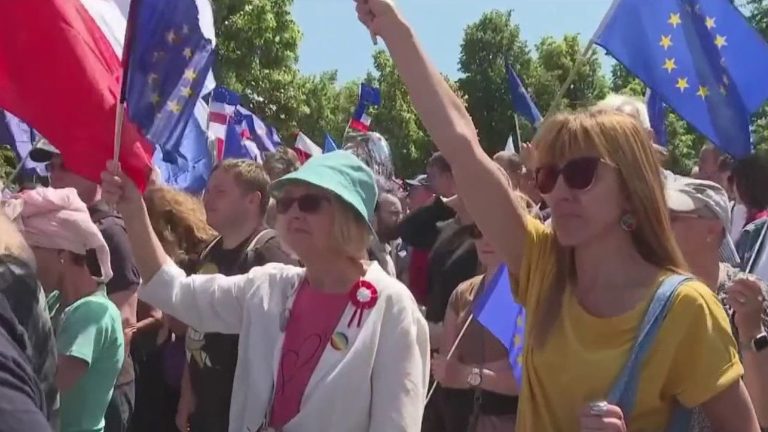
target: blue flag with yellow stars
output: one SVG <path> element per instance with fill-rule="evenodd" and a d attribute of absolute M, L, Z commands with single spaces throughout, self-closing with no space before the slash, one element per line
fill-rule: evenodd
<path fill-rule="evenodd" d="M 160 149 L 165 159 L 176 154 L 187 125 L 194 110 L 213 63 L 215 37 L 213 27 L 213 14 L 208 0 L 132 0 L 127 27 L 126 47 L 123 62 L 127 65 L 124 74 L 127 115 L 139 128 L 146 138 Z"/>
<path fill-rule="evenodd" d="M 760 108 L 768 97 L 768 45 L 733 4 L 726 0 L 616 0 L 597 33 L 594 41 L 630 70 L 682 117 L 723 151 L 738 158 L 749 155 L 752 150 L 750 127 L 750 116 Z"/>
<path fill-rule="evenodd" d="M 485 287 L 483 291 L 475 300 L 473 304 L 473 317 L 501 342 L 508 349 L 508 357 L 513 374 L 518 384 L 522 383 L 523 365 L 523 354 L 526 316 L 524 307 L 514 299 L 507 265 L 501 265 L 489 281 L 485 281 Z"/>

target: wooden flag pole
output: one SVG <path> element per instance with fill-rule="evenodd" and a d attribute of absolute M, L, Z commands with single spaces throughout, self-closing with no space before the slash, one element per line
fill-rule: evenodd
<path fill-rule="evenodd" d="M 121 141 L 122 129 L 124 118 L 124 104 L 122 101 L 118 101 L 116 108 L 115 125 L 114 145 L 113 154 L 113 159 L 116 163 L 119 162 L 119 157 L 121 145 Z"/>
<path fill-rule="evenodd" d="M 467 320 L 459 333 L 450 350 L 446 357 L 446 361 L 450 359 L 454 353 L 458 345 L 465 333 L 470 323 L 474 318 L 474 314 L 470 314 Z M 425 401 L 425 406 L 429 401 L 435 390 L 438 383 L 435 379 L 428 393 L 427 397 Z"/>

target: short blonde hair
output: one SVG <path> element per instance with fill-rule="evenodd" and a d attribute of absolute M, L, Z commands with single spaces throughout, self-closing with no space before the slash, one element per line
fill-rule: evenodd
<path fill-rule="evenodd" d="M 336 249 L 348 257 L 357 260 L 363 260 L 367 259 L 367 252 L 372 236 L 370 226 L 367 221 L 363 220 L 359 214 L 339 198 L 334 195 L 331 195 L 334 216 L 333 237 Z"/>

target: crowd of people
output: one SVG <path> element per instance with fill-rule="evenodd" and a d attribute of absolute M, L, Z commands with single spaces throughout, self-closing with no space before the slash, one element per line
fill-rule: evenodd
<path fill-rule="evenodd" d="M 764 246 L 768 217 L 768 159 L 758 154 L 737 161 L 710 144 L 702 149 L 695 171 L 682 176 L 664 170 L 665 150 L 655 144 L 643 101 L 615 94 L 592 108 L 549 116 L 519 153 L 504 150 L 490 157 L 481 148 L 472 119 L 418 44 L 412 28 L 388 0 L 357 0 L 359 21 L 386 43 L 415 108 L 439 151 L 426 162 L 424 174 L 399 182 L 377 176 L 368 162 L 345 150 L 314 156 L 302 164 L 290 148 L 280 147 L 262 162 L 224 159 L 213 168 L 204 194 L 199 198 L 152 181 L 143 192 L 111 161 L 97 185 L 67 169 L 68 157 L 51 145 L 35 147 L 29 158 L 49 165 L 50 187 L 34 187 L 3 197 L 0 221 L 0 431 L 273 432 L 417 432 L 593 432 L 692 431 L 757 432 L 768 426 L 768 286 L 749 271 Z M 515 301 L 525 309 L 521 377 L 515 374 L 509 346 L 474 317 L 477 304 L 498 276 L 508 279 Z"/>

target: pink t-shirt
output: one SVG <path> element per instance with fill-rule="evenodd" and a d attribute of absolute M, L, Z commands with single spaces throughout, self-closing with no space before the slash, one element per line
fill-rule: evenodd
<path fill-rule="evenodd" d="M 270 419 L 271 427 L 282 428 L 299 412 L 302 399 L 310 379 L 348 303 L 349 297 L 347 292 L 330 294 L 315 290 L 305 281 L 301 285 L 294 301 L 286 328 L 283 346 L 275 384 L 275 392 Z"/>

